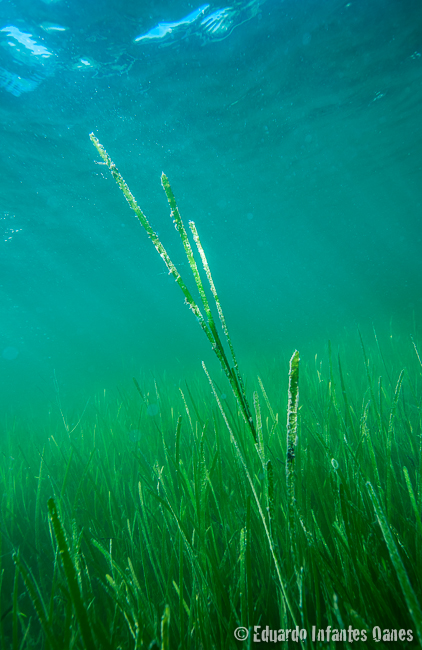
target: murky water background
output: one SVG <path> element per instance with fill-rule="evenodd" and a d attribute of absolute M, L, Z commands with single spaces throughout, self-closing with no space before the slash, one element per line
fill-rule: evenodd
<path fill-rule="evenodd" d="M 357 327 L 369 341 L 373 325 L 381 338 L 404 340 L 417 330 L 421 314 L 421 141 L 422 9 L 419 2 L 259 1 L 203 5 L 181 2 L 44 2 L 2 2 L 0 6 L 1 227 L 0 284 L 0 394 L 4 414 L 46 412 L 58 399 L 81 412 L 88 398 L 102 390 L 129 387 L 132 377 L 168 377 L 174 383 L 201 372 L 200 361 L 213 355 L 164 265 L 97 156 L 88 136 L 94 131 L 118 167 L 186 280 L 191 280 L 160 182 L 162 170 L 169 176 L 184 221 L 195 220 L 205 248 L 242 368 L 248 372 L 279 359 L 283 372 L 294 347 L 305 361 L 324 348 L 327 340 L 358 348 Z"/>

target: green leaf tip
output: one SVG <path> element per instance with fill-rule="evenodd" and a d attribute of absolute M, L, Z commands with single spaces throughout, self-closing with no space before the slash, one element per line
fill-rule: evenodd
<path fill-rule="evenodd" d="M 92 634 L 86 607 L 79 589 L 78 581 L 76 572 L 67 543 L 65 532 L 61 523 L 54 498 L 51 497 L 48 501 L 48 507 L 50 518 L 54 532 L 63 566 L 71 600 L 74 606 L 79 625 L 82 638 L 86 650 L 95 650 L 96 646 Z"/>
<path fill-rule="evenodd" d="M 163 615 L 161 621 L 161 650 L 169 650 L 170 646 L 169 639 L 170 615 L 170 607 L 166 603 Z"/>
<path fill-rule="evenodd" d="M 294 457 L 294 448 L 296 444 L 297 428 L 297 416 L 299 396 L 299 362 L 300 360 L 299 353 L 296 349 L 290 360 L 289 377 L 288 402 L 287 423 L 287 466 L 289 469 L 289 465 L 293 465 Z"/>

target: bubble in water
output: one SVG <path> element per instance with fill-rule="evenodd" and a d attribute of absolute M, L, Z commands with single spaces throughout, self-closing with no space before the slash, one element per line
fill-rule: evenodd
<path fill-rule="evenodd" d="M 157 404 L 149 404 L 147 408 L 147 415 L 151 417 L 152 417 L 158 414 L 159 410 L 159 408 Z"/>
<path fill-rule="evenodd" d="M 129 440 L 134 443 L 139 442 L 137 441 L 141 440 L 142 435 L 140 430 L 138 429 L 133 429 L 128 432 L 128 434 Z"/>
<path fill-rule="evenodd" d="M 2 352 L 2 358 L 6 360 L 12 360 L 16 359 L 19 353 L 18 349 L 12 346 L 7 346 L 9 347 L 4 348 Z"/>

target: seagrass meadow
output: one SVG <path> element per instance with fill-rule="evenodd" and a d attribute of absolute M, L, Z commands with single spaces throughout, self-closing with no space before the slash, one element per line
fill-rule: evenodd
<path fill-rule="evenodd" d="M 422 81 L 422 1 L 404 0 L 206 0 L 0 0 L 0 650 L 244 650 L 272 647 L 282 650 L 412 650 L 422 646 Z"/>
<path fill-rule="evenodd" d="M 176 386 L 165 377 L 134 377 L 133 389 L 112 397 L 105 391 L 72 420 L 63 408 L 45 420 L 42 435 L 35 434 L 22 416 L 5 421 L 0 460 L 1 512 L 0 648 L 18 650 L 26 648 L 105 650 L 152 648 L 189 650 L 261 647 L 266 642 L 282 648 L 409 648 L 422 646 L 422 440 L 421 436 L 422 350 L 416 325 L 408 337 L 364 335 L 355 330 L 348 345 L 333 347 L 328 341 L 323 355 L 301 359 L 297 350 L 274 364 L 264 364 L 258 376 L 250 371 L 243 375 L 233 347 L 222 308 L 195 223 L 189 222 L 195 254 L 166 175 L 161 178 L 175 225 L 182 241 L 196 293 L 191 292 L 140 207 L 102 145 L 92 133 L 92 142 L 179 287 L 218 360 L 221 370 L 211 373 L 203 361 L 203 375 Z"/>

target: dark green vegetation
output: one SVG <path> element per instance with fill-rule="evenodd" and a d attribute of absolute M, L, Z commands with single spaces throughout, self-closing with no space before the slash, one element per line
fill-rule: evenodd
<path fill-rule="evenodd" d="M 360 341 L 361 361 L 333 354 L 329 345 L 325 361 L 301 364 L 299 402 L 299 354 L 292 354 L 289 374 L 263 370 L 264 380 L 249 378 L 250 391 L 242 381 L 212 278 L 194 224 L 190 226 L 208 280 L 232 362 L 227 359 L 167 178 L 162 181 L 191 266 L 206 317 L 202 313 L 108 156 L 97 142 L 101 154 L 179 285 L 221 363 L 222 377 L 211 378 L 204 365 L 204 380 L 178 389 L 166 384 L 135 383 L 135 396 L 99 400 L 71 427 L 66 416 L 60 426 L 51 425 L 41 446 L 34 437 L 22 445 L 20 432 L 9 425 L 1 459 L 1 648 L 104 649 L 157 647 L 194 649 L 250 647 L 254 626 L 307 630 L 307 642 L 288 642 L 288 647 L 352 647 L 353 643 L 312 642 L 312 628 L 367 629 L 367 647 L 414 647 L 422 644 L 421 584 L 422 508 L 421 394 L 422 366 L 417 347 L 412 341 L 369 346 Z M 372 643 L 373 626 L 386 630 L 412 630 L 413 641 Z M 252 629 L 248 642 L 235 642 L 234 630 L 240 626 Z"/>

